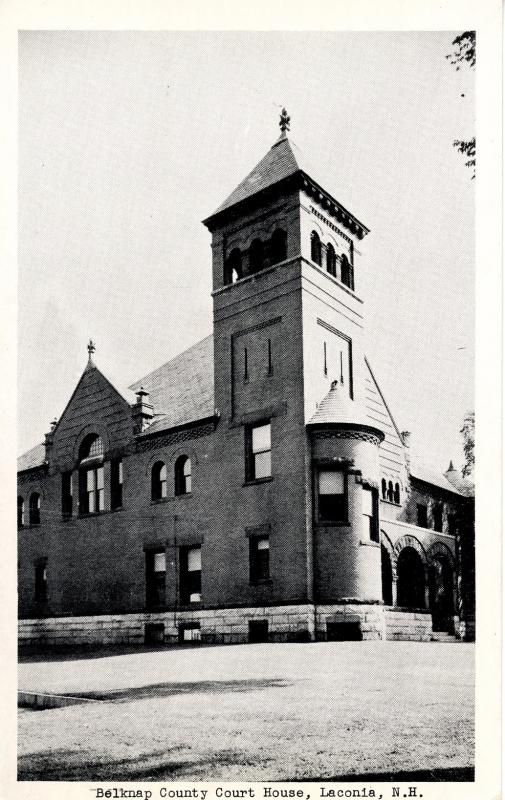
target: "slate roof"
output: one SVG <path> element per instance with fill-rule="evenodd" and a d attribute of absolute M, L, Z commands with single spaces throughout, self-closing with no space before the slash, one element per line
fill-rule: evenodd
<path fill-rule="evenodd" d="M 22 471 L 43 465 L 45 461 L 45 447 L 43 443 L 36 445 L 22 455 L 17 460 L 17 467 L 18 471 Z"/>
<path fill-rule="evenodd" d="M 149 402 L 153 404 L 156 416 L 143 435 L 147 435 L 165 429 L 186 424 L 214 415 L 214 380 L 213 335 L 211 334 L 129 387 L 132 391 L 137 391 L 142 386 L 150 393 Z"/>
<path fill-rule="evenodd" d="M 344 390 L 339 383 L 335 380 L 327 394 L 319 404 L 317 410 L 307 424 L 312 425 L 337 424 L 347 424 L 352 423 L 374 428 L 384 433 L 379 422 L 372 421 L 368 418 L 363 408 L 355 401 L 350 398 L 348 392 Z"/>
<path fill-rule="evenodd" d="M 284 180 L 298 173 L 303 173 L 321 185 L 317 178 L 317 172 L 309 162 L 298 146 L 283 133 L 266 154 L 217 209 L 203 222 L 206 224 L 220 213 L 250 198 Z M 368 232 L 368 228 L 346 209 L 343 210 L 357 222 L 364 232 Z M 342 205 L 332 198 L 336 205 L 343 209 Z"/>
<path fill-rule="evenodd" d="M 283 134 L 254 168 L 242 181 L 218 208 L 212 216 L 266 189 L 284 179 L 293 175 L 301 170 L 301 150 Z"/>

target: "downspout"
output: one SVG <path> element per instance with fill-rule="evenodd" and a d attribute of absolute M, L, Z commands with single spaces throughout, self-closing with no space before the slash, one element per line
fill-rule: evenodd
<path fill-rule="evenodd" d="M 312 457 L 312 440 L 306 428 L 306 435 L 305 460 L 305 514 L 306 539 L 306 593 L 307 603 L 311 606 L 312 616 L 308 618 L 309 636 L 311 641 L 315 641 L 316 631 L 316 607 L 314 603 L 314 555 L 313 522 Z"/>

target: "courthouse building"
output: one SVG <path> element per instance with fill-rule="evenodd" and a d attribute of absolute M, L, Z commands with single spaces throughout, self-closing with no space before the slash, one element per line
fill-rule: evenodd
<path fill-rule="evenodd" d="M 330 639 L 428 639 L 436 632 L 473 637 L 473 491 L 451 466 L 443 475 L 410 465 L 408 435 L 399 429 L 365 354 L 370 332 L 354 253 L 369 229 L 313 178 L 287 134 L 289 119 L 283 111 L 280 137 L 259 163 L 205 223 L 212 236 L 213 333 L 124 391 L 102 374 L 92 341 L 84 371 L 64 411 L 41 443 L 19 458 L 18 509 L 19 623 L 20 644 L 46 644 L 175 641 L 228 642 Z"/>

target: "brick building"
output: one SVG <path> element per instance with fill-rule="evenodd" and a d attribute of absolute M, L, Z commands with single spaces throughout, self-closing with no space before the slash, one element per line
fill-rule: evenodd
<path fill-rule="evenodd" d="M 366 324 L 353 250 L 369 230 L 313 179 L 286 133 L 289 120 L 283 112 L 280 137 L 258 165 L 205 223 L 212 236 L 213 334 L 123 391 L 112 385 L 94 362 L 94 345 L 90 342 L 88 363 L 66 407 L 43 442 L 19 458 L 18 523 L 20 642 L 27 643 L 186 641 L 307 640 L 317 638 L 429 638 L 433 629 L 473 637 L 473 488 L 451 468 L 444 474 L 433 474 L 409 464 L 408 435 L 398 429 L 366 357 Z"/>

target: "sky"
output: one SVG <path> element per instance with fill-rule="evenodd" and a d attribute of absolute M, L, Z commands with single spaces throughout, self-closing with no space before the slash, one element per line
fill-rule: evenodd
<path fill-rule="evenodd" d="M 370 229 L 355 264 L 356 291 L 365 301 L 367 356 L 400 430 L 411 430 L 412 456 L 445 471 L 451 458 L 459 468 L 463 460 L 460 430 L 465 413 L 474 407 L 474 183 L 452 141 L 474 135 L 474 73 L 465 68 L 457 72 L 445 57 L 457 32 L 344 33 L 340 32 L 137 32 L 23 31 L 19 39 L 18 314 L 18 450 L 20 454 L 42 440 L 53 418 L 61 415 L 86 364 L 89 337 L 96 343 L 95 364 L 122 389 L 212 332 L 210 235 L 202 223 L 266 153 L 279 135 L 278 116 L 283 105 L 291 116 L 291 138 L 315 166 L 325 188 Z"/>

